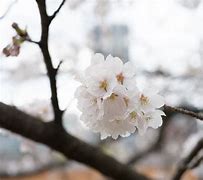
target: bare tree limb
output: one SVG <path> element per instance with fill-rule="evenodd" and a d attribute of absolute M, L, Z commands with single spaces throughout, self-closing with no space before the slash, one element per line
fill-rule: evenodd
<path fill-rule="evenodd" d="M 203 139 L 201 139 L 196 145 L 194 148 L 186 158 L 182 160 L 182 161 L 178 167 L 176 172 L 173 178 L 173 180 L 180 180 L 180 179 L 184 173 L 188 168 L 189 164 L 199 152 L 203 147 Z"/>
<path fill-rule="evenodd" d="M 174 107 L 166 105 L 164 107 L 165 110 L 168 110 L 183 114 L 196 118 L 203 121 L 203 116 L 199 114 L 192 111 L 181 108 Z"/>
<path fill-rule="evenodd" d="M 35 43 L 33 44 L 39 45 L 39 42 L 37 41 L 35 41 L 31 39 L 29 39 L 25 40 L 31 43 Z"/>
<path fill-rule="evenodd" d="M 203 160 L 203 156 L 201 156 L 201 157 L 197 159 L 194 163 L 188 166 L 188 169 L 193 169 L 197 167 L 201 164 Z"/>
<path fill-rule="evenodd" d="M 56 69 L 56 73 L 58 73 L 59 68 L 60 70 L 61 65 L 63 62 L 63 60 L 60 60 L 58 65 Z"/>
<path fill-rule="evenodd" d="M 56 123 L 57 124 L 61 126 L 62 126 L 62 120 L 63 112 L 65 111 L 60 110 L 59 105 L 57 91 L 57 84 L 56 79 L 57 73 L 57 69 L 54 68 L 52 62 L 48 47 L 49 30 L 50 20 L 49 22 L 49 17 L 47 14 L 46 8 L 46 4 L 45 0 L 36 0 L 39 9 L 41 20 L 41 30 L 42 30 L 41 34 L 41 38 L 39 44 L 40 49 L 41 49 L 46 67 L 50 83 L 51 91 L 51 100 L 54 113 L 54 119 Z"/>
<path fill-rule="evenodd" d="M 59 12 L 65 3 L 66 1 L 67 0 L 63 0 L 57 9 L 53 14 L 54 15 L 49 16 L 49 18 L 50 24 L 51 22 L 56 16 Z"/>
<path fill-rule="evenodd" d="M 167 116 L 163 118 L 163 124 L 160 128 L 158 136 L 156 140 L 151 146 L 144 150 L 138 153 L 137 153 L 131 157 L 130 157 L 128 162 L 126 163 L 130 165 L 137 163 L 136 162 L 142 159 L 147 157 L 149 155 L 154 152 L 159 151 L 162 149 L 164 143 L 166 130 L 169 125 L 171 121 L 171 118 L 178 113 L 180 113 L 179 111 L 175 111 L 167 106 L 164 110 L 166 115 Z M 202 111 L 202 109 L 197 109 L 188 105 L 180 105 L 181 109 L 187 109 L 187 111 L 189 111 L 193 113 L 196 113 Z"/>
<path fill-rule="evenodd" d="M 66 157 L 79 162 L 83 163 L 96 169 L 107 176 L 108 176 L 117 180 L 147 180 L 148 178 L 140 174 L 133 170 L 128 166 L 120 163 L 112 157 L 105 155 L 102 151 L 95 147 L 91 146 L 67 133 L 64 129 L 53 122 L 45 123 L 39 119 L 31 116 L 23 112 L 18 110 L 14 107 L 1 103 L 0 104 L 0 126 L 15 133 L 19 134 L 34 141 L 44 144 L 57 151 L 62 153 Z"/>

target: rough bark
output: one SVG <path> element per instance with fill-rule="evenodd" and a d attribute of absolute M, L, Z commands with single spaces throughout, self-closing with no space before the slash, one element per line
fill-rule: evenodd
<path fill-rule="evenodd" d="M 13 132 L 21 135 L 34 141 L 44 144 L 57 151 L 62 153 L 66 157 L 71 159 L 85 164 L 96 169 L 105 175 L 118 180 L 147 180 L 148 178 L 136 172 L 126 165 L 120 163 L 113 158 L 103 153 L 102 151 L 95 147 L 91 146 L 67 133 L 62 127 L 53 122 L 49 123 L 44 123 L 39 119 L 31 116 L 23 112 L 18 110 L 14 107 L 7 105 L 3 103 L 0 103 L 0 126 Z"/>

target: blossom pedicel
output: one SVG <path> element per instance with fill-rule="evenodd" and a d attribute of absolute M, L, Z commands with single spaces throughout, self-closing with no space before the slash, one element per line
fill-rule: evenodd
<path fill-rule="evenodd" d="M 158 109 L 164 105 L 164 98 L 156 93 L 158 92 L 151 89 L 145 89 L 141 91 L 137 89 L 135 76 L 134 67 L 130 62 L 124 63 L 117 57 L 112 57 L 110 54 L 105 60 L 103 55 L 97 53 L 92 58 L 91 64 L 85 71 L 83 77 L 80 81 L 83 84 L 77 88 L 75 95 L 78 100 L 78 108 L 82 113 L 80 118 L 83 123 L 92 130 L 101 134 L 101 139 L 104 139 L 111 135 L 115 140 L 118 136 L 127 137 L 137 129 L 140 134 L 145 134 L 147 127 L 157 128 L 162 125 L 162 116 L 165 115 L 164 112 Z"/>

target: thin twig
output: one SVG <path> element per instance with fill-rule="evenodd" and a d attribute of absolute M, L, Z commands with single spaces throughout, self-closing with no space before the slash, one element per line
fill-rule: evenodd
<path fill-rule="evenodd" d="M 180 179 L 184 173 L 188 168 L 189 163 L 190 163 L 199 152 L 203 147 L 203 139 L 200 139 L 199 141 L 187 157 L 184 159 L 182 161 L 178 167 L 176 172 L 173 178 L 173 180 L 180 180 Z"/>
<path fill-rule="evenodd" d="M 15 21 L 12 25 L 12 28 L 16 31 L 17 35 L 21 37 L 22 41 L 25 41 L 33 43 L 39 45 L 40 42 L 34 41 L 30 38 L 27 32 L 27 30 L 21 29 L 17 23 Z"/>
<path fill-rule="evenodd" d="M 56 16 L 59 12 L 60 10 L 63 6 L 66 1 L 67 0 L 63 0 L 57 9 L 53 14 L 54 15 L 49 16 L 49 18 L 50 24 L 51 22 Z"/>
<path fill-rule="evenodd" d="M 183 109 L 187 109 L 187 113 L 188 111 L 196 114 L 196 112 L 202 111 L 201 109 L 197 109 L 193 107 L 186 105 L 181 105 L 182 108 L 175 108 L 168 106 L 165 105 L 165 109 L 166 117 L 164 117 L 163 122 L 163 124 L 159 132 L 158 138 L 157 139 L 151 146 L 144 150 L 139 153 L 136 154 L 131 157 L 127 163 L 129 165 L 135 164 L 135 163 L 143 158 L 145 158 L 152 153 L 157 151 L 161 149 L 163 145 L 164 141 L 165 132 L 167 128 L 171 121 L 170 122 L 171 117 L 175 115 L 176 113 L 180 113 L 180 111 L 174 111 L 174 109 L 182 110 Z"/>
<path fill-rule="evenodd" d="M 39 43 L 40 42 L 29 39 L 27 39 L 25 40 L 31 43 L 33 43 L 39 45 Z"/>
<path fill-rule="evenodd" d="M 203 160 L 203 156 L 201 156 L 201 157 L 197 159 L 194 163 L 188 166 L 188 169 L 193 169 L 197 167 L 201 164 Z"/>
<path fill-rule="evenodd" d="M 63 62 L 63 60 L 60 60 L 60 61 L 56 69 L 56 73 L 58 73 L 58 71 L 60 68 L 60 67 Z"/>
<path fill-rule="evenodd" d="M 164 109 L 169 110 L 183 114 L 196 118 L 203 121 L 203 116 L 199 114 L 192 111 L 191 111 L 181 108 L 174 107 L 166 105 L 165 104 Z"/>
<path fill-rule="evenodd" d="M 48 77 L 50 82 L 51 94 L 51 100 L 54 113 L 54 119 L 56 123 L 57 124 L 61 126 L 62 126 L 62 120 L 63 112 L 65 111 L 60 110 L 59 105 L 58 97 L 57 92 L 57 83 L 56 81 L 57 71 L 53 66 L 52 61 L 49 50 L 48 46 L 49 32 L 49 28 L 50 24 L 49 17 L 46 10 L 46 5 L 45 0 L 36 0 L 39 9 L 41 21 L 41 28 L 42 30 L 40 42 L 39 41 L 39 46 L 42 52 L 47 71 Z"/>

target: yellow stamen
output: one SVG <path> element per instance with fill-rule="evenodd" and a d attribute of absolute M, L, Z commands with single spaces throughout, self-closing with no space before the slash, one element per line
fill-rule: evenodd
<path fill-rule="evenodd" d="M 130 113 L 131 119 L 136 119 L 137 117 L 137 113 L 134 111 Z"/>
<path fill-rule="evenodd" d="M 141 95 L 140 97 L 141 105 L 146 105 L 150 102 L 149 101 L 148 97 L 147 97 L 142 94 Z"/>
<path fill-rule="evenodd" d="M 106 80 L 102 81 L 101 80 L 99 88 L 104 89 L 107 93 L 107 89 L 108 85 Z"/>
<path fill-rule="evenodd" d="M 113 92 L 109 98 L 112 100 L 116 100 L 115 99 L 118 95 L 114 93 Z"/>
<path fill-rule="evenodd" d="M 122 85 L 123 84 L 124 78 L 124 77 L 122 73 L 121 73 L 116 76 L 118 83 L 119 81 Z"/>

